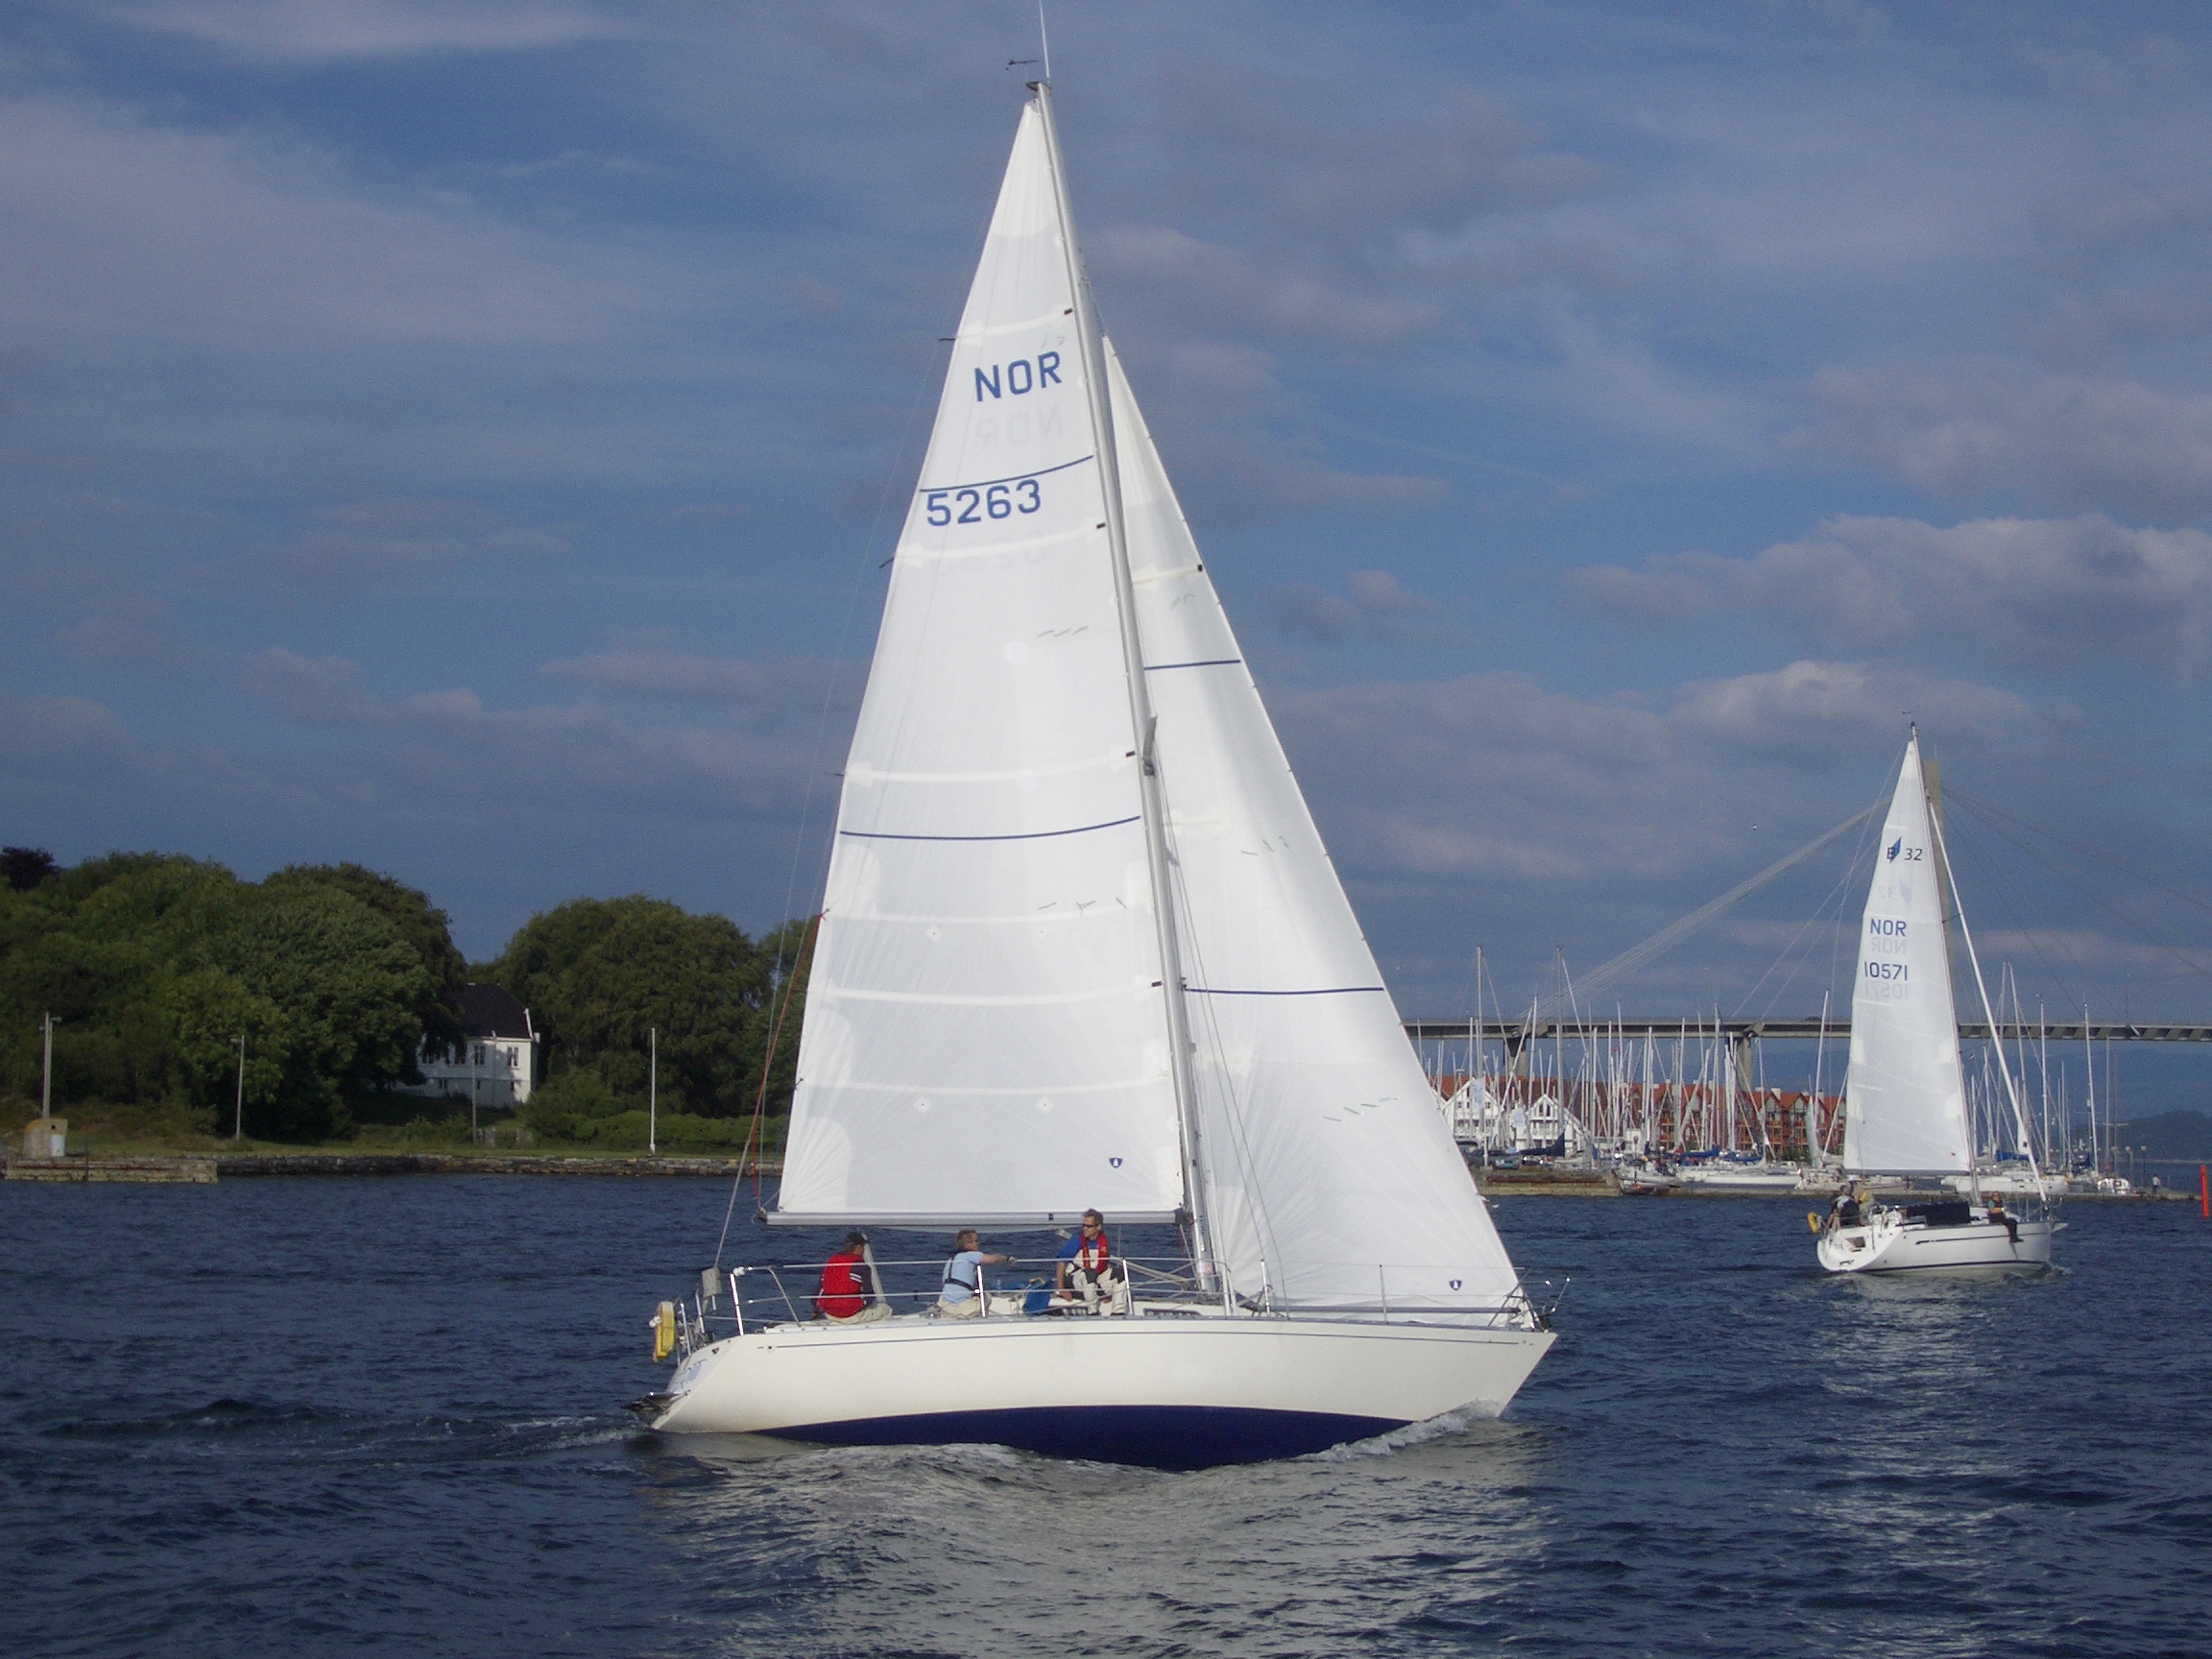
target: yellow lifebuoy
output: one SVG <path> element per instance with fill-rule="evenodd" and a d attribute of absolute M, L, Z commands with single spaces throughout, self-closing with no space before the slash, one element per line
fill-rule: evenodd
<path fill-rule="evenodd" d="M 660 1305 L 653 1326 L 653 1358 L 656 1362 L 666 1359 L 676 1347 L 677 1312 L 673 1302 L 663 1301 Z"/>

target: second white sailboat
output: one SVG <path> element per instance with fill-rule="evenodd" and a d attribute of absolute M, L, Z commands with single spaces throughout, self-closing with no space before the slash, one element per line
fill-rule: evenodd
<path fill-rule="evenodd" d="M 1862 925 L 1845 1094 L 1844 1172 L 1850 1177 L 1966 1178 L 1967 1195 L 1887 1193 L 1878 1204 L 1863 1183 L 1843 1192 L 1819 1229 L 1817 1260 L 1833 1272 L 1857 1273 L 1925 1269 L 2015 1271 L 2048 1265 L 2053 1229 L 2045 1192 L 2008 1069 L 2006 1084 L 2035 1194 L 2032 1209 L 1986 1201 L 1975 1181 L 1975 1148 L 1968 1125 L 1943 895 L 1950 875 L 1938 818 L 1932 807 L 1915 729 L 1909 739 L 1884 828 Z M 1962 910 L 1957 914 L 1978 989 L 1982 978 Z M 1984 1015 L 1997 1029 L 1983 989 Z"/>

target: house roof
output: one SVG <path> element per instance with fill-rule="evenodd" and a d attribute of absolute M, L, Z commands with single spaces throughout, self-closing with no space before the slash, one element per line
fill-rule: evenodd
<path fill-rule="evenodd" d="M 467 1037 L 479 1040 L 500 1038 L 528 1039 L 534 1035 L 525 1007 L 500 985 L 469 983 L 462 988 L 455 999 Z"/>

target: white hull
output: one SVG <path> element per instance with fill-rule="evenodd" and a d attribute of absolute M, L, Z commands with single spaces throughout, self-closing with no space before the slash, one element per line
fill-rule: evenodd
<path fill-rule="evenodd" d="M 1969 1194 L 1978 1190 L 1983 1196 L 2001 1195 L 2008 1197 L 2038 1197 L 2047 1192 L 2062 1194 L 2068 1190 L 2069 1183 L 2064 1175 L 2045 1176 L 2039 1185 L 2034 1172 L 2016 1168 L 1979 1171 L 1975 1176 L 1954 1175 L 1945 1178 L 1945 1185 L 1957 1193 Z"/>
<path fill-rule="evenodd" d="M 1831 1228 L 1821 1236 L 1815 1250 L 1821 1265 L 1831 1272 L 1853 1273 L 1926 1270 L 2019 1272 L 2042 1269 L 2050 1264 L 2053 1226 L 2047 1218 L 2013 1218 L 2009 1224 L 1979 1214 L 1961 1225 L 1931 1225 L 1886 1208 L 1863 1225 Z"/>
<path fill-rule="evenodd" d="M 1801 1175 L 1797 1168 L 1772 1166 L 1715 1164 L 1680 1166 L 1675 1172 L 1676 1181 L 1682 1190 L 1745 1193 L 1788 1193 L 1799 1190 Z"/>
<path fill-rule="evenodd" d="M 1498 1416 L 1554 1339 L 1550 1333 L 1289 1317 L 1154 1314 L 1141 1317 L 950 1320 L 906 1317 L 852 1329 L 811 1324 L 779 1326 L 716 1342 L 694 1353 L 674 1376 L 671 1397 L 652 1425 L 663 1431 L 760 1433 L 832 1444 L 1000 1443 L 1056 1455 L 1184 1468 L 1308 1453 L 1455 1411 Z"/>

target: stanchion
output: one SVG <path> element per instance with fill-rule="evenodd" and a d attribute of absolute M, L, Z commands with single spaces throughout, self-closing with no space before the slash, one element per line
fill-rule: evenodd
<path fill-rule="evenodd" d="M 2212 1179 L 2208 1179 L 2207 1166 L 2200 1164 L 2200 1214 L 2204 1218 L 2212 1219 Z"/>

